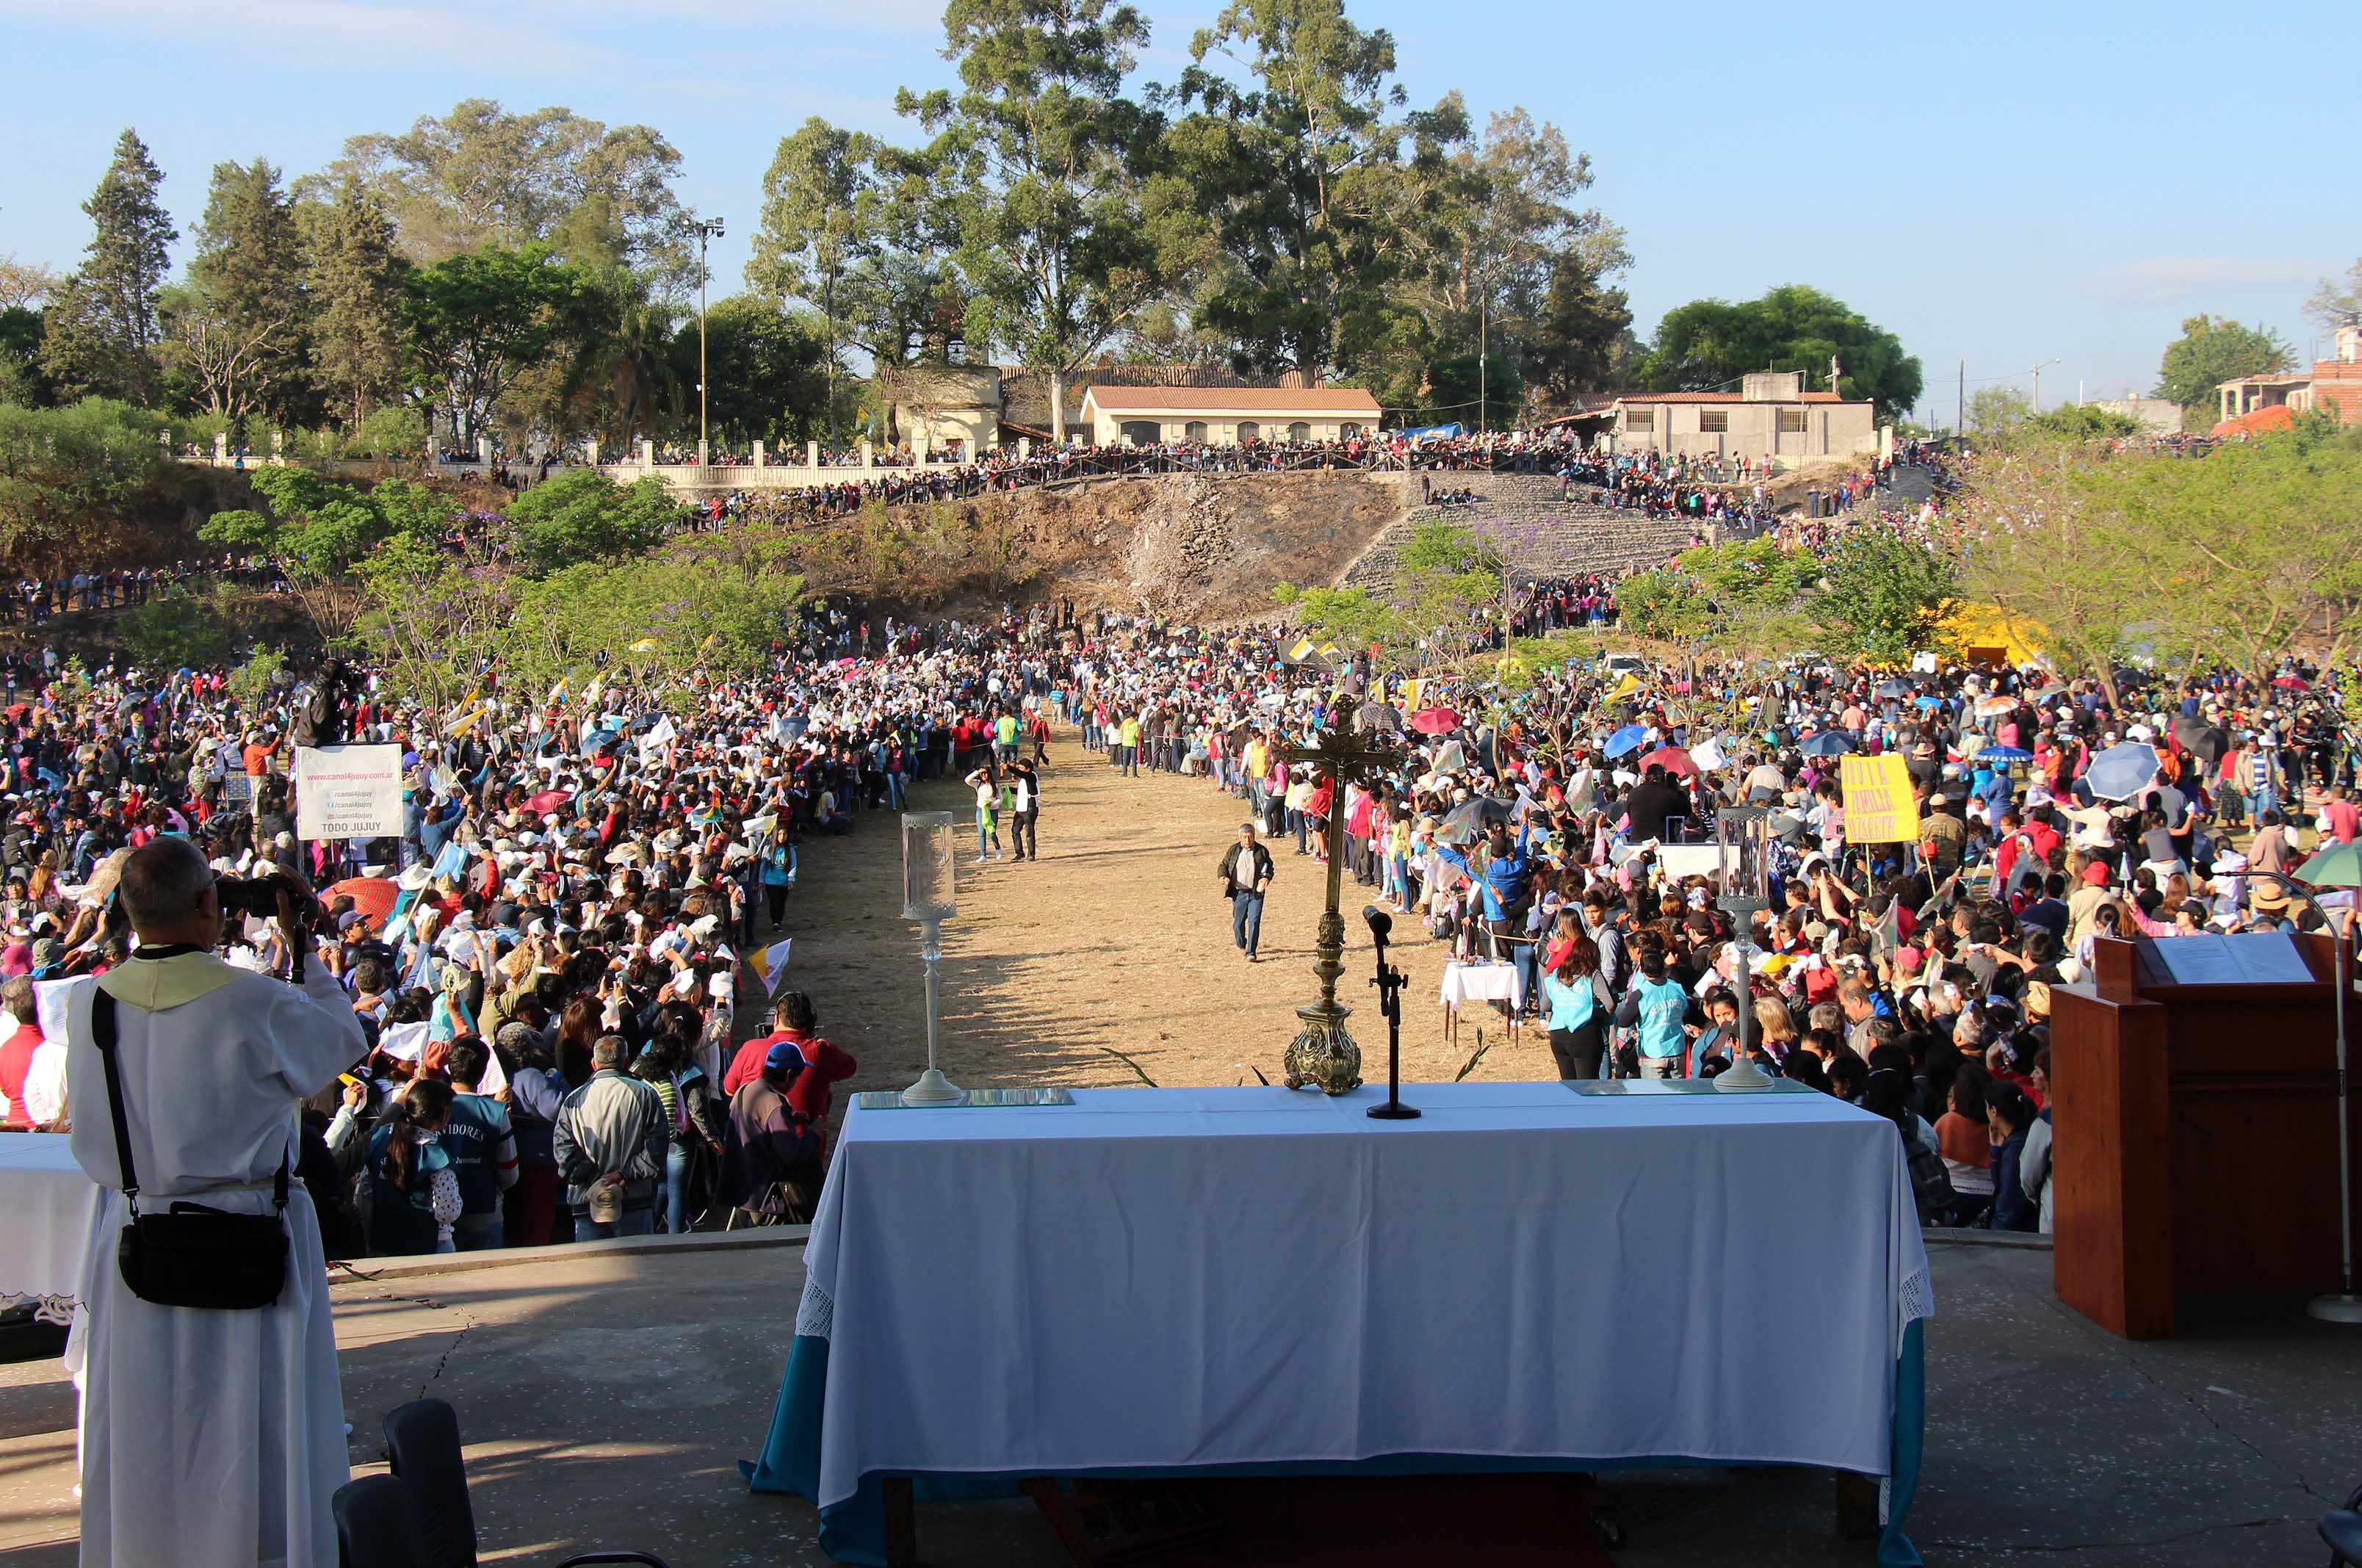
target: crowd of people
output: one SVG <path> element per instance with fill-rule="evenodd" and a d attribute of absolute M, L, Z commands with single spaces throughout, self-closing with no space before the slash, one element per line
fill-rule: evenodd
<path fill-rule="evenodd" d="M 1759 1067 L 1854 1101 L 1896 1121 L 1927 1223 L 2045 1230 L 2049 1210 L 2048 1030 L 2052 987 L 2089 975 L 2094 938 L 2312 929 L 2352 918 L 2350 894 L 2302 899 L 2283 880 L 2310 849 L 2362 833 L 2347 692 L 2323 671 L 2294 661 L 2266 684 L 2230 676 L 2136 684 L 2110 699 L 2094 681 L 2058 685 L 2032 671 L 1894 678 L 1803 666 L 1770 676 L 1738 667 L 1636 675 L 1570 668 L 1480 719 L 1440 712 L 1450 685 L 1406 687 L 1359 661 L 1342 676 L 1341 698 L 1366 725 L 1407 732 L 1398 768 L 1345 790 L 1283 754 L 1336 716 L 1314 690 L 1279 677 L 1275 646 L 1169 636 L 1164 663 L 1086 687 L 1082 735 L 1117 767 L 1198 774 L 1243 801 L 1249 820 L 1219 867 L 1241 951 L 1254 957 L 1269 855 L 1325 858 L 1330 819 L 1341 812 L 1346 869 L 1397 913 L 1419 916 L 1462 961 L 1510 964 L 1562 1076 L 1715 1077 L 1739 1053 L 1741 1006 L 1751 1012 L 1744 1049 Z M 1685 855 L 1720 810 L 1738 803 L 1769 810 L 1774 862 L 1767 907 L 1734 917 L 1715 876 Z M 1921 824 L 1913 842 L 1861 844 L 1848 837 L 1837 757 L 1855 751 L 1903 758 Z"/>
<path fill-rule="evenodd" d="M 938 776 L 973 791 L 978 858 L 1036 859 L 1050 738 L 1067 724 L 1114 768 L 1198 776 L 1239 798 L 1263 851 L 1320 857 L 1334 816 L 1352 876 L 1470 961 L 1510 964 L 1562 1074 L 1713 1075 L 1746 1048 L 1765 1069 L 1857 1100 L 1897 1121 L 1931 1222 L 2038 1225 L 2047 1158 L 2045 1055 L 2049 987 L 2086 972 L 2094 936 L 2297 926 L 2321 919 L 2276 882 L 2312 841 L 2356 836 L 2350 697 L 2336 673 L 2292 661 L 2263 685 L 2236 676 L 2056 684 L 2036 670 L 1885 677 L 1818 666 L 1562 667 L 1515 694 L 1302 651 L 1283 627 L 1207 629 L 1057 603 L 922 627 L 844 601 L 808 606 L 756 670 L 648 686 L 602 677 L 577 694 L 512 692 L 491 669 L 466 712 L 425 712 L 339 666 L 242 698 L 224 669 L 61 671 L 51 659 L 8 664 L 0 867 L 0 1085 L 10 1127 L 71 1126 L 58 1001 L 64 983 L 123 965 L 131 943 L 112 891 L 127 855 L 162 837 L 186 838 L 227 878 L 287 873 L 322 890 L 325 927 L 304 956 L 335 978 L 368 1047 L 308 1106 L 301 1166 L 332 1256 L 515 1244 L 807 1215 L 823 1173 L 832 1088 L 856 1069 L 792 977 L 784 931 L 800 860 Z M 305 840 L 288 775 L 294 747 L 344 736 L 402 747 L 403 832 L 380 839 Z M 1684 850 L 1734 801 L 1770 808 L 1778 863 L 1769 908 L 1735 919 Z M 1917 841 L 1863 845 L 1847 836 L 1838 754 L 1900 754 L 1916 791 Z M 1403 740 L 1393 772 L 1344 789 L 1284 757 L 1347 712 Z M 1615 582 L 1597 575 L 1529 584 L 1511 631 L 1616 623 Z M 232 963 L 268 972 L 293 959 L 286 933 L 251 914 L 230 932 Z M 1686 466 L 1636 461 L 1606 469 L 1609 489 L 1697 483 Z M 2155 763 L 2134 789 L 2095 792 L 2091 768 L 2132 748 Z M 1252 957 L 1257 924 L 1241 904 L 1234 934 Z M 1503 635 L 1490 613 L 1470 626 L 1471 646 Z"/>

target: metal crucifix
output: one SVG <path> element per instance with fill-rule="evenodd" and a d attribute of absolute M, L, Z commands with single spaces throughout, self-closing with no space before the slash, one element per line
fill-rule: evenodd
<path fill-rule="evenodd" d="M 1331 799 L 1324 835 L 1328 867 L 1326 901 L 1318 930 L 1316 973 L 1321 987 L 1320 1000 L 1296 1010 L 1304 1026 L 1288 1046 L 1283 1063 L 1287 1088 L 1311 1084 L 1330 1095 L 1341 1095 L 1360 1084 L 1361 1052 L 1344 1025 L 1352 1010 L 1336 1002 L 1336 983 L 1342 974 L 1343 924 L 1340 910 L 1345 834 L 1345 785 L 1378 778 L 1400 760 L 1400 754 L 1386 744 L 1369 745 L 1354 724 L 1354 704 L 1350 698 L 1339 697 L 1330 723 L 1315 746 L 1282 748 L 1279 756 L 1288 763 L 1308 763 L 1331 781 Z"/>

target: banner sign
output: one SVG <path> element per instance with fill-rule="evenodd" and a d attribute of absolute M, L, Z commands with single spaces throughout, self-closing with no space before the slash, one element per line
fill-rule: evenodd
<path fill-rule="evenodd" d="M 304 841 L 402 836 L 403 830 L 401 745 L 388 744 L 296 748 L 297 835 Z"/>
<path fill-rule="evenodd" d="M 1844 838 L 1849 844 L 1917 843 L 1919 834 L 1919 812 L 1905 760 L 1898 755 L 1866 756 L 1849 755 L 1839 758 Z"/>

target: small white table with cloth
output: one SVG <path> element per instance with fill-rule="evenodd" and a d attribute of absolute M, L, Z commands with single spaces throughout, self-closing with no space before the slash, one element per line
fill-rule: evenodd
<path fill-rule="evenodd" d="M 1819 1094 L 1580 1096 L 1560 1082 L 1406 1086 L 1418 1121 L 1371 1121 L 1372 1087 L 1336 1099 L 1273 1088 L 1074 1091 L 1072 1106 L 851 1110 L 814 1220 L 794 1344 L 761 1460 L 744 1466 L 756 1489 L 799 1492 L 821 1507 L 822 1548 L 844 1562 L 884 1562 L 884 1483 L 914 1476 L 922 1495 L 974 1495 L 1031 1476 L 1281 1473 L 1348 1467 L 1601 1470 L 1650 1463 L 1805 1465 L 1891 1480 L 1883 1561 L 1917 1562 L 1900 1529 L 1916 1474 L 1921 1412 L 1919 1321 L 1933 1307 L 1902 1141 L 1893 1123 Z M 1768 1193 L 1843 1194 L 1843 1202 L 1782 1203 Z"/>
<path fill-rule="evenodd" d="M 0 1132 L 0 1213 L 6 1216 L 0 1249 L 0 1308 L 33 1303 L 39 1319 L 69 1326 L 94 1226 L 99 1221 L 101 1190 L 73 1160 L 70 1137 L 59 1133 Z"/>
<path fill-rule="evenodd" d="M 1457 1045 L 1461 1008 L 1465 1002 L 1497 1003 L 1506 1009 L 1506 1020 L 1513 1041 L 1520 1037 L 1525 998 L 1524 975 L 1513 962 L 1453 960 L 1446 965 L 1440 983 L 1440 1000 L 1444 1011 L 1446 1043 Z"/>

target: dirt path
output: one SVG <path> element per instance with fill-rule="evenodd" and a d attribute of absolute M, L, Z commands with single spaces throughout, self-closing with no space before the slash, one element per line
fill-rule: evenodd
<path fill-rule="evenodd" d="M 1140 1081 L 1107 1047 L 1125 1052 L 1161 1087 L 1253 1083 L 1254 1066 L 1277 1083 L 1283 1051 L 1298 1026 L 1293 1008 L 1318 999 L 1312 951 L 1326 872 L 1281 843 L 1256 966 L 1237 953 L 1214 870 L 1245 809 L 1204 780 L 1156 774 L 1123 779 L 1067 731 L 1059 732 L 1043 780 L 1040 862 L 974 864 L 974 828 L 966 827 L 958 886 L 959 915 L 944 928 L 942 1066 L 962 1087 L 1118 1086 Z M 808 842 L 786 930 L 797 940 L 788 982 L 813 996 L 824 1033 L 861 1059 L 852 1088 L 902 1088 L 924 1066 L 923 982 L 916 927 L 900 919 L 900 850 L 893 814 L 865 812 L 852 836 Z M 1479 1022 L 1489 1048 L 1473 1077 L 1533 1079 L 1555 1077 L 1544 1038 L 1530 1028 L 1513 1047 L 1493 1015 L 1467 1014 L 1457 1052 L 1446 1045 L 1437 994 L 1444 955 L 1415 920 L 1396 920 L 1398 963 L 1411 977 L 1404 1005 L 1403 1073 L 1406 1082 L 1450 1080 L 1475 1048 Z M 1371 987 L 1372 946 L 1357 911 L 1372 894 L 1346 878 L 1343 894 L 1349 944 L 1340 998 L 1352 1005 L 1366 1077 L 1383 1082 L 1386 1032 Z M 973 816 L 966 789 L 938 779 L 918 790 L 913 805 Z"/>

